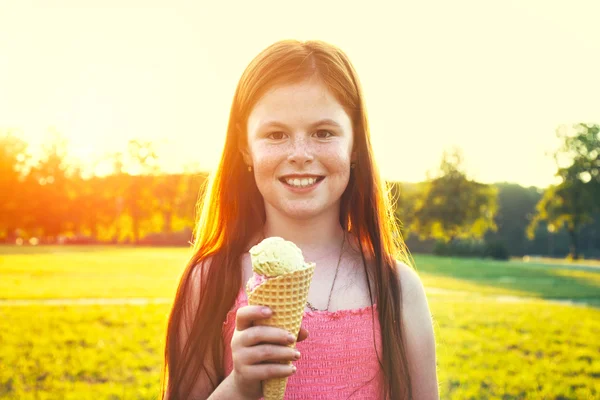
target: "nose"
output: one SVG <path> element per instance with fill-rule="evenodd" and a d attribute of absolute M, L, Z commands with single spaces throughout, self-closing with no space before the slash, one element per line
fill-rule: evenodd
<path fill-rule="evenodd" d="M 303 137 L 293 140 L 290 152 L 288 157 L 288 161 L 294 164 L 303 165 L 312 162 L 314 158 L 313 150 L 310 141 Z"/>

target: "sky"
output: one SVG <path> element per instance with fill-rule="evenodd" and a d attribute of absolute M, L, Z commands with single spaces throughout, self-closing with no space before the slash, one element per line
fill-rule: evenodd
<path fill-rule="evenodd" d="M 253 56 L 278 39 L 322 39 L 342 48 L 354 64 L 364 89 L 375 155 L 384 179 L 417 183 L 438 167 L 444 151 L 456 146 L 462 148 L 468 176 L 486 183 L 505 181 L 544 187 L 554 182 L 555 163 L 548 154 L 559 145 L 554 132 L 560 124 L 600 123 L 600 34 L 597 29 L 600 2 L 595 0 L 547 1 L 520 0 L 490 1 L 475 0 L 369 1 L 172 1 L 92 0 L 60 1 L 0 1 L 0 129 L 17 129 L 35 151 L 53 130 L 68 138 L 70 155 L 89 161 L 109 152 L 126 149 L 128 139 L 154 140 L 164 170 L 175 171 L 190 163 L 209 171 L 216 166 L 222 149 L 231 101 L 239 78 Z"/>

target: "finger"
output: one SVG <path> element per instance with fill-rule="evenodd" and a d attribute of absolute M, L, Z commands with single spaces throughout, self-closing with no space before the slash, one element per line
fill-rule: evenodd
<path fill-rule="evenodd" d="M 267 343 L 283 345 L 285 346 L 293 344 L 296 340 L 296 338 L 284 329 L 266 326 L 253 326 L 246 329 L 242 332 L 240 332 L 240 339 L 239 344 L 244 347 L 251 347 L 263 343 Z"/>
<path fill-rule="evenodd" d="M 308 337 L 309 333 L 305 328 L 301 327 L 298 334 L 297 341 L 299 342 L 304 340 Z"/>
<path fill-rule="evenodd" d="M 263 344 L 244 349 L 241 355 L 244 364 L 249 365 L 296 361 L 300 359 L 300 352 L 293 348 L 285 346 L 269 344 Z"/>
<path fill-rule="evenodd" d="M 245 306 L 238 309 L 236 313 L 236 329 L 241 331 L 247 329 L 253 325 L 253 321 L 268 318 L 272 315 L 272 311 L 266 307 L 260 306 Z"/>
<path fill-rule="evenodd" d="M 296 372 L 296 368 L 294 365 L 271 363 L 267 364 L 260 364 L 248 366 L 244 367 L 243 373 L 246 378 L 250 380 L 264 380 L 276 378 L 282 378 L 287 377 L 291 375 Z"/>

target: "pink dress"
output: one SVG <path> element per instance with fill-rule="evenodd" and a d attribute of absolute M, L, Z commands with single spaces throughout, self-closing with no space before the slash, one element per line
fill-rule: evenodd
<path fill-rule="evenodd" d="M 349 399 L 378 400 L 384 398 L 381 392 L 383 387 L 383 374 L 378 361 L 377 354 L 381 359 L 381 337 L 376 306 L 353 310 L 342 310 L 334 312 L 318 311 L 306 311 L 301 325 L 309 331 L 309 338 L 297 344 L 297 349 L 302 353 L 301 359 L 296 362 L 297 372 L 288 379 L 285 400 L 310 400 Z M 226 377 L 231 373 L 233 366 L 230 344 L 235 328 L 235 314 L 238 308 L 247 304 L 247 298 L 244 290 L 241 290 L 232 309 L 223 325 L 224 365 Z"/>

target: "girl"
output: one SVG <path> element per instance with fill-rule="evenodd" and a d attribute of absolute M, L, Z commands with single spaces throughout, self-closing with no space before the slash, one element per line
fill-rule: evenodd
<path fill-rule="evenodd" d="M 339 48 L 320 41 L 303 42 L 288 40 L 275 43 L 259 54 L 244 71 L 233 98 L 223 156 L 206 192 L 196 232 L 194 252 L 181 279 L 167 328 L 163 399 L 259 399 L 262 395 L 261 380 L 288 376 L 286 399 L 438 399 L 434 337 L 429 309 L 421 281 L 413 269 L 397 259 L 408 261 L 408 254 L 400 238 L 391 206 L 374 163 L 362 91 L 353 65 Z M 248 250 L 266 237 L 278 236 L 297 244 L 306 260 L 317 264 L 301 329 L 298 339 L 281 329 L 253 325 L 254 321 L 270 317 L 270 309 L 248 305 L 244 285 L 252 273 Z M 298 340 L 296 350 L 286 346 Z M 280 361 L 295 361 L 292 366 Z"/>

